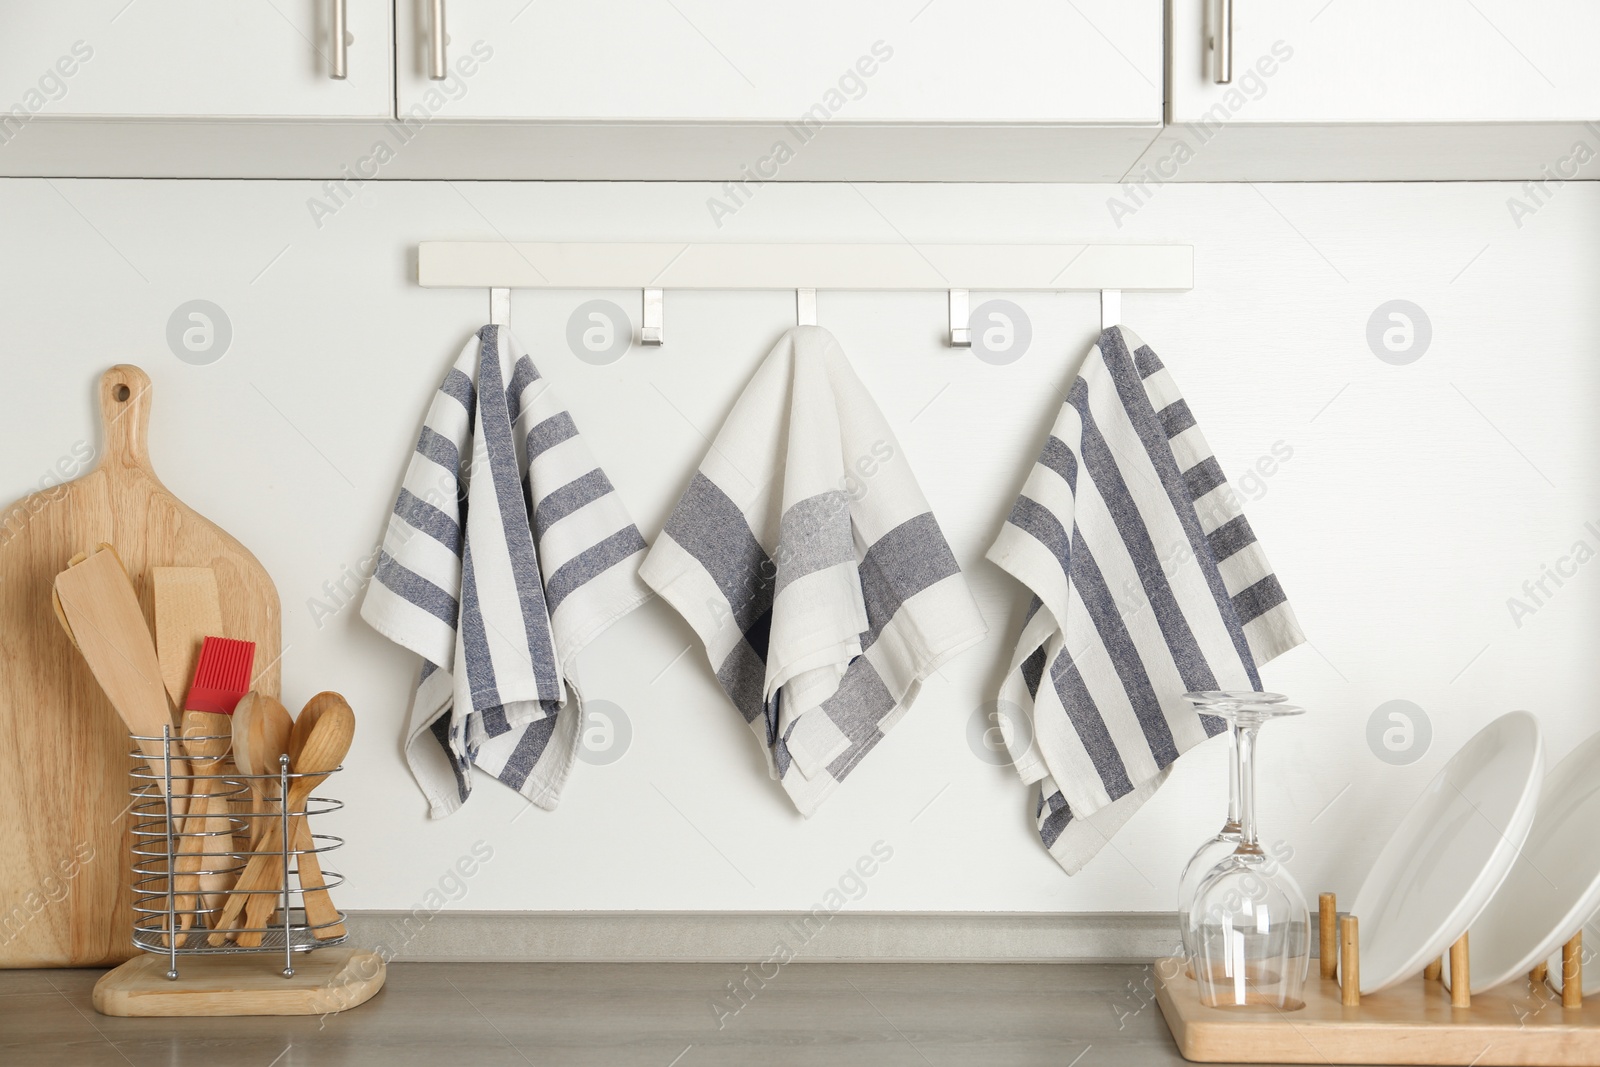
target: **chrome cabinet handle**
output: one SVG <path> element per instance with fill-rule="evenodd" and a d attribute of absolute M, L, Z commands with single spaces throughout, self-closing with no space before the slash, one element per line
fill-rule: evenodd
<path fill-rule="evenodd" d="M 431 31 L 429 53 L 429 78 L 433 80 L 444 80 L 447 74 L 445 16 L 445 0 L 430 0 Z"/>
<path fill-rule="evenodd" d="M 1233 39 L 1233 0 L 1210 0 L 1211 22 L 1207 48 L 1211 54 L 1214 83 L 1219 84 L 1230 84 L 1232 79 Z"/>
<path fill-rule="evenodd" d="M 345 80 L 348 76 L 347 9 L 347 0 L 332 0 L 332 28 L 333 48 L 330 63 L 330 78 L 337 80 Z"/>

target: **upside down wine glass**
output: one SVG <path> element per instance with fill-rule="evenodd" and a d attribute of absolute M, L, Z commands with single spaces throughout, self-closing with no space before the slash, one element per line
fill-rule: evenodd
<path fill-rule="evenodd" d="M 1238 748 L 1233 725 L 1230 721 L 1228 769 L 1228 804 L 1226 821 L 1217 835 L 1203 843 L 1184 867 L 1179 883 L 1177 916 L 1185 959 L 1190 962 L 1191 977 L 1194 951 L 1189 932 L 1189 912 L 1199 885 L 1218 863 L 1232 855 L 1240 839 Z M 1183 694 L 1201 714 L 1214 713 L 1217 707 L 1247 704 L 1276 704 L 1287 699 L 1281 694 L 1253 691 L 1202 691 Z"/>
<path fill-rule="evenodd" d="M 1188 942 L 1194 946 L 1192 962 L 1202 1004 L 1212 1007 L 1262 1007 L 1291 1010 L 1303 1007 L 1302 993 L 1310 956 L 1310 915 L 1302 892 L 1284 867 L 1268 858 L 1260 846 L 1256 816 L 1255 750 L 1260 727 L 1271 719 L 1303 713 L 1303 708 L 1281 703 L 1219 704 L 1207 710 L 1232 722 L 1237 750 L 1240 838 L 1232 854 L 1213 867 L 1198 886 L 1188 916 Z"/>

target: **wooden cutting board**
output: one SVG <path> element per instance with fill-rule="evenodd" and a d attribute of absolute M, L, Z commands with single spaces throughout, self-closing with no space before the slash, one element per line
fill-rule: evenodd
<path fill-rule="evenodd" d="M 280 610 L 277 592 L 264 568 L 239 542 L 178 500 L 160 482 L 150 465 L 146 445 L 152 389 L 149 377 L 136 366 L 118 365 L 101 378 L 102 443 L 96 468 L 75 480 L 26 497 L 0 514 L 0 967 L 109 965 L 131 957 L 130 822 L 127 813 L 131 745 L 123 724 L 56 620 L 50 599 L 53 580 L 74 554 L 104 542 L 114 545 L 140 595 L 148 624 L 154 618 L 150 572 L 156 566 L 204 566 L 216 571 L 226 635 L 257 642 L 255 689 L 279 694 Z M 217 442 L 195 440 L 190 447 L 213 448 Z"/>

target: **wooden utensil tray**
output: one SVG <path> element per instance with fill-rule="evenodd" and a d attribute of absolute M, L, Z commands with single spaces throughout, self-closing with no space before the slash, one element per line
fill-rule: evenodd
<path fill-rule="evenodd" d="M 1341 987 L 1340 974 L 1359 977 L 1355 916 L 1342 916 L 1335 928 L 1331 894 L 1322 898 L 1322 958 L 1312 968 L 1306 984 L 1304 1007 L 1293 1011 L 1276 1008 L 1211 1008 L 1200 1003 L 1199 988 L 1180 957 L 1155 960 L 1156 1000 L 1183 1057 L 1196 1062 L 1265 1063 L 1475 1065 L 1479 1067 L 1591 1067 L 1600 1063 L 1600 1003 L 1582 1007 L 1581 933 L 1563 951 L 1565 999 L 1546 982 L 1542 965 L 1527 977 L 1469 997 L 1463 987 L 1453 993 L 1440 982 L 1438 961 L 1415 979 L 1367 997 Z M 1466 936 L 1451 949 L 1452 973 L 1465 978 L 1471 973 Z"/>
<path fill-rule="evenodd" d="M 326 1015 L 356 1007 L 377 994 L 384 984 L 386 968 L 383 957 L 367 950 L 341 947 L 309 956 L 287 980 L 261 956 L 203 956 L 187 962 L 183 976 L 169 981 L 162 957 L 142 954 L 101 977 L 93 991 L 93 1006 L 104 1015 L 128 1017 L 178 1017 L 268 1015 Z"/>

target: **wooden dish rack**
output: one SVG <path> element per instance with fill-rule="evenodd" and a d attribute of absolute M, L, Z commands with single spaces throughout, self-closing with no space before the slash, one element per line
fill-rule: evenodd
<path fill-rule="evenodd" d="M 1337 914 L 1335 894 L 1325 893 L 1319 897 L 1319 924 L 1322 949 L 1317 973 L 1308 977 L 1302 1009 L 1205 1007 L 1181 957 L 1155 961 L 1156 999 L 1182 1056 L 1194 1062 L 1357 1064 L 1434 1064 L 1485 1067 L 1591 1067 L 1600 1063 L 1600 1004 L 1583 1009 L 1582 929 L 1562 947 L 1562 993 L 1558 994 L 1548 985 L 1545 965 L 1536 966 L 1525 982 L 1512 981 L 1473 997 L 1470 992 L 1470 955 L 1466 933 L 1450 949 L 1452 988 L 1447 990 L 1441 981 L 1442 959 L 1431 962 L 1418 980 L 1363 998 L 1359 990 L 1358 916 Z"/>

